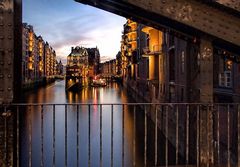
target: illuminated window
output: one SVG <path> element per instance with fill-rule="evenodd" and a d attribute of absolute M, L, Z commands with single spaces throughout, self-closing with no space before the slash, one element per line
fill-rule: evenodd
<path fill-rule="evenodd" d="M 233 62 L 230 60 L 226 60 L 225 63 L 225 70 L 227 71 L 231 71 L 232 69 Z"/>

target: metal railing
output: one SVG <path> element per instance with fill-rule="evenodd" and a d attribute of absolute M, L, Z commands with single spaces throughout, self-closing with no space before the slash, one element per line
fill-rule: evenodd
<path fill-rule="evenodd" d="M 158 54 L 162 53 L 162 45 L 153 45 L 150 49 L 149 45 L 148 47 L 145 47 L 142 49 L 144 54 L 145 54 L 145 56 L 149 55 L 150 56 L 151 55 Z"/>
<path fill-rule="evenodd" d="M 131 103 L 124 103 L 120 104 L 18 104 L 4 105 L 0 106 L 0 110 L 1 114 L 0 131 L 1 148 L 0 153 L 0 166 L 33 166 L 37 164 L 41 166 L 58 166 L 60 160 L 66 166 L 97 166 L 130 166 L 168 166 L 187 165 L 200 166 L 201 164 L 217 166 L 240 166 L 240 104 L 215 104 L 189 103 L 177 104 L 171 103 L 167 104 Z M 82 165 L 81 157 L 85 157 L 86 164 Z M 64 155 L 58 157 L 60 152 L 64 152 Z M 58 137 L 61 131 L 62 137 Z M 36 131 L 40 131 L 37 136 Z M 47 143 L 51 139 L 51 144 Z M 39 148 L 37 150 L 36 142 Z M 37 162 L 37 157 L 40 157 Z"/>

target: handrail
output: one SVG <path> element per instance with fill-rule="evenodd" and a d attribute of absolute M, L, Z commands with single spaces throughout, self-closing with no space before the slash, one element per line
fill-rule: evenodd
<path fill-rule="evenodd" d="M 135 102 L 137 103 L 16 103 L 4 104 L 0 104 L 0 106 L 10 105 L 15 106 L 19 105 L 20 106 L 26 106 L 43 105 L 240 105 L 240 101 L 239 103 L 209 103 L 191 103 L 141 103 Z"/>

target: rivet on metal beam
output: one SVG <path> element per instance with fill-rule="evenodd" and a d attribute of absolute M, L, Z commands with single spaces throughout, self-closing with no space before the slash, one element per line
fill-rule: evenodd
<path fill-rule="evenodd" d="M 8 78 L 11 78 L 11 76 L 12 75 L 8 74 Z"/>
<path fill-rule="evenodd" d="M 2 36 L 0 36 L 0 39 L 3 40 L 5 38 Z"/>
<path fill-rule="evenodd" d="M 11 91 L 12 90 L 9 86 L 8 89 L 8 91 Z"/>
<path fill-rule="evenodd" d="M 11 24 L 10 22 L 8 25 L 9 27 L 13 25 Z"/>
<path fill-rule="evenodd" d="M 0 74 L 0 78 L 3 78 L 5 76 L 2 74 Z"/>

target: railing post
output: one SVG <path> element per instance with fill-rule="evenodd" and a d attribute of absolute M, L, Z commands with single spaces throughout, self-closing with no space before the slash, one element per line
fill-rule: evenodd
<path fill-rule="evenodd" d="M 133 113 L 134 111 L 133 115 L 134 113 L 133 120 L 133 167 L 137 166 L 136 165 L 136 107 L 134 104 L 133 108 L 134 106 Z"/>
<path fill-rule="evenodd" d="M 44 140 L 43 142 L 44 136 L 44 116 L 43 109 L 43 105 L 39 106 L 41 107 L 41 125 L 40 123 L 41 127 L 41 167 L 45 166 L 44 165 Z"/>
<path fill-rule="evenodd" d="M 190 106 L 189 105 L 185 106 L 187 107 L 186 116 L 186 165 L 190 164 L 189 163 L 189 110 Z"/>
<path fill-rule="evenodd" d="M 77 146 L 77 166 L 79 166 L 79 105 L 77 105 L 77 144 L 76 142 Z"/>
<path fill-rule="evenodd" d="M 148 136 L 147 131 L 147 111 L 146 107 L 147 107 L 145 104 L 144 109 L 144 167 L 148 166 L 147 165 L 147 134 Z"/>
<path fill-rule="evenodd" d="M 176 147 L 175 145 L 176 149 L 176 154 L 175 152 L 176 156 L 175 154 L 176 158 L 176 162 L 175 165 L 178 165 L 178 161 L 179 147 L 179 107 L 180 106 L 176 105 Z"/>
<path fill-rule="evenodd" d="M 53 149 L 53 156 L 52 163 L 53 167 L 55 167 L 55 161 L 56 157 L 55 159 L 56 154 L 55 156 L 56 148 L 55 149 L 56 145 L 55 141 L 56 143 L 55 132 L 56 134 L 55 130 L 56 132 L 55 125 L 55 105 L 53 105 L 53 126 L 52 124 L 53 128 L 53 137 L 52 135 L 53 139 L 53 147 L 52 145 Z"/>
<path fill-rule="evenodd" d="M 165 166 L 168 167 L 168 117 L 169 107 L 170 106 L 166 105 L 166 109 L 165 124 L 165 137 L 166 135 L 165 144 Z"/>
<path fill-rule="evenodd" d="M 91 165 L 91 105 L 88 105 L 88 167 L 92 166 Z"/>
<path fill-rule="evenodd" d="M 230 157 L 231 159 L 230 154 L 231 154 L 230 147 L 230 107 L 228 103 L 227 108 L 227 167 L 230 167 L 231 166 L 230 161 Z"/>
<path fill-rule="evenodd" d="M 155 155 L 154 162 L 155 166 L 157 166 L 158 160 L 158 148 L 157 150 L 158 146 L 158 116 L 157 105 L 155 105 Z"/>
<path fill-rule="evenodd" d="M 124 122 L 125 124 L 124 120 L 124 116 L 125 118 L 124 113 L 124 103 L 122 106 L 122 167 L 124 167 L 124 160 L 125 156 L 124 158 L 124 153 L 125 149 L 124 151 L 125 142 L 124 139 L 125 141 L 124 134 L 125 133 L 124 130 L 125 132 L 124 127 L 125 129 Z"/>
<path fill-rule="evenodd" d="M 68 155 L 67 157 L 68 153 L 68 149 L 67 144 L 68 146 L 67 141 L 67 132 L 68 134 L 67 129 L 67 122 L 68 124 L 67 117 L 67 105 L 65 105 L 65 167 L 67 167 L 68 161 Z"/>
<path fill-rule="evenodd" d="M 238 121 L 238 145 L 237 143 L 238 149 L 238 155 L 237 153 L 238 157 L 238 166 L 240 166 L 240 104 L 237 105 L 238 120 L 237 123 Z"/>
<path fill-rule="evenodd" d="M 16 141 L 17 145 L 16 149 L 17 147 L 17 162 L 16 166 L 19 167 L 20 166 L 19 162 L 21 161 L 19 159 L 20 157 L 19 153 L 20 154 L 19 139 L 20 135 L 19 137 L 20 130 L 19 132 L 19 118 L 20 120 L 19 115 L 19 106 L 17 106 L 17 140 Z"/>
<path fill-rule="evenodd" d="M 100 106 L 100 119 L 99 117 L 100 121 L 100 127 L 99 125 L 100 129 L 100 167 L 102 167 L 102 103 Z"/>
<path fill-rule="evenodd" d="M 114 159 L 113 154 L 113 132 L 114 134 L 113 129 L 113 109 L 114 107 L 112 103 L 111 108 L 111 167 L 113 167 L 113 157 Z"/>
<path fill-rule="evenodd" d="M 28 137 L 29 141 L 29 147 L 28 152 L 29 150 L 28 154 L 29 158 L 28 156 L 28 166 L 31 167 L 32 165 L 32 108 L 31 110 L 32 106 L 29 106 L 28 113 L 29 117 L 28 115 L 29 119 L 28 131 L 29 135 Z"/>

